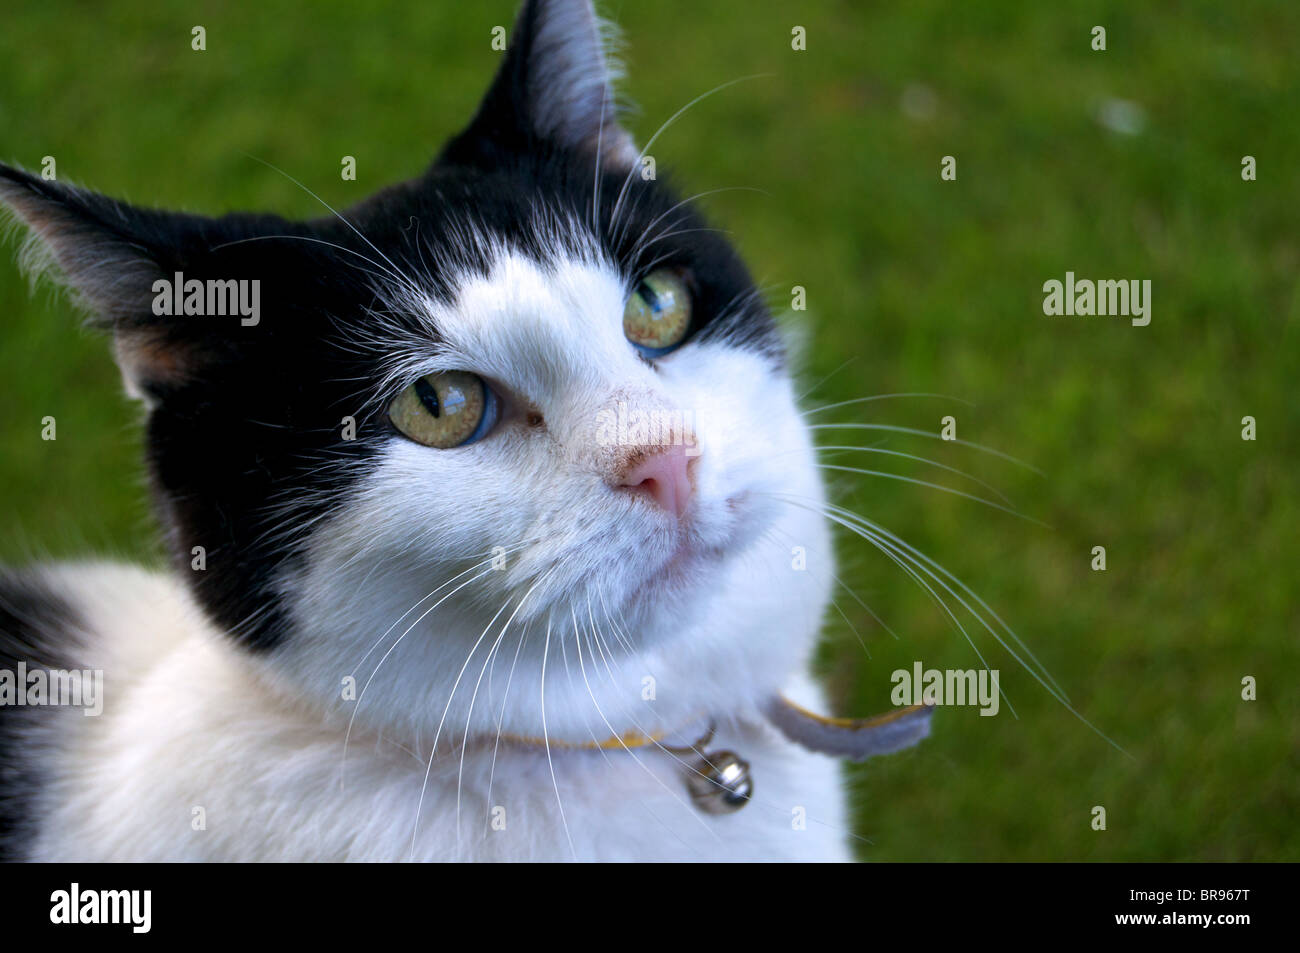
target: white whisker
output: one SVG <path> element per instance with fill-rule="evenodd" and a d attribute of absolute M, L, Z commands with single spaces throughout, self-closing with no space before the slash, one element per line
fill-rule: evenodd
<path fill-rule="evenodd" d="M 641 161 L 663 132 L 669 128 L 683 115 L 698 103 L 730 87 L 746 81 L 766 76 L 772 74 L 755 74 L 738 78 L 719 85 L 693 99 L 675 113 L 659 127 L 642 148 L 628 172 L 616 200 L 611 216 L 611 228 L 617 224 L 621 207 L 634 174 L 639 170 Z M 618 241 L 622 241 L 621 230 Z"/>
<path fill-rule="evenodd" d="M 985 446 L 959 439 L 945 439 L 940 435 L 932 432 L 914 428 L 891 425 L 860 423 L 825 423 L 808 425 L 810 430 L 836 429 L 856 429 L 894 432 L 914 435 L 969 447 L 1000 458 L 1043 476 L 1042 471 L 1023 461 L 1009 455 Z"/>
<path fill-rule="evenodd" d="M 457 835 L 459 839 L 460 825 L 461 789 L 463 777 L 465 754 L 468 748 L 469 735 L 476 698 L 485 672 L 499 647 L 509 627 L 531 595 L 547 578 L 537 579 L 533 585 L 519 600 L 515 608 L 502 626 L 497 638 L 488 653 L 472 692 L 465 725 L 465 729 L 461 747 L 457 779 L 457 813 Z"/>
<path fill-rule="evenodd" d="M 492 617 L 470 650 L 455 679 L 437 726 L 428 761 L 415 814 L 411 843 L 411 859 L 414 860 L 420 815 L 430 776 L 433 762 L 436 757 L 438 744 L 446 718 L 461 681 L 470 662 L 487 635 L 489 630 L 509 604 L 508 598 Z"/>
<path fill-rule="evenodd" d="M 941 485 L 898 474 L 881 471 L 831 464 L 819 463 L 814 465 L 820 469 L 848 472 L 900 481 L 937 490 L 977 502 L 1046 528 L 1051 528 L 1042 522 L 996 502 Z"/>
<path fill-rule="evenodd" d="M 1008 506 L 1013 506 L 1011 500 L 993 486 L 978 478 L 957 468 L 920 456 L 873 446 L 839 445 L 822 445 L 814 448 L 819 453 L 825 451 L 837 451 L 874 453 L 904 458 L 923 463 L 968 479 L 997 496 Z"/>
<path fill-rule="evenodd" d="M 907 398 L 930 398 L 947 400 L 961 403 L 970 407 L 976 406 L 970 401 L 949 395 L 926 392 L 901 392 L 857 398 L 811 408 L 801 412 L 800 416 L 806 417 L 818 413 L 847 406 L 890 399 Z"/>
<path fill-rule="evenodd" d="M 573 859 L 577 861 L 577 854 L 569 829 L 563 807 L 553 763 L 546 712 L 545 697 L 546 669 L 552 630 L 552 622 L 549 613 L 541 669 L 540 683 L 541 699 L 541 717 L 544 743 L 548 765 L 555 794 L 562 827 Z"/>

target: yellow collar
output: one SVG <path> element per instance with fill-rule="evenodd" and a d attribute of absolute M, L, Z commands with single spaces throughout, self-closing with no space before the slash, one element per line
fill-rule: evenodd
<path fill-rule="evenodd" d="M 813 751 L 857 761 L 910 747 L 928 735 L 933 706 L 915 705 L 896 709 L 868 718 L 845 718 L 819 715 L 778 694 L 772 697 L 762 709 L 765 716 L 786 738 Z M 698 716 L 676 730 L 651 733 L 634 730 L 600 740 L 580 742 L 536 736 L 502 734 L 500 739 L 517 745 L 562 750 L 630 750 L 654 746 L 673 751 L 685 751 L 702 748 L 710 742 L 713 732 L 712 723 L 704 716 Z M 664 740 L 670 736 L 679 737 L 695 724 L 709 724 L 709 729 L 692 744 L 668 745 Z"/>
<path fill-rule="evenodd" d="M 616 750 L 641 748 L 660 744 L 666 735 L 662 732 L 648 735 L 637 731 L 629 731 L 620 736 L 611 736 L 603 740 L 594 740 L 583 742 L 578 742 L 541 737 L 507 734 L 500 735 L 502 741 L 522 746 L 541 747 L 563 750 Z"/>
<path fill-rule="evenodd" d="M 574 742 L 518 735 L 501 735 L 501 740 L 536 748 L 571 750 L 630 750 L 655 746 L 676 755 L 690 753 L 690 758 L 681 759 L 686 788 L 695 806 L 705 814 L 724 815 L 740 809 L 753 797 L 754 785 L 750 763 L 731 750 L 706 750 L 713 737 L 716 723 L 709 721 L 707 731 L 686 747 L 664 744 L 665 734 L 633 731 L 601 740 Z M 866 719 L 831 718 L 818 715 L 777 694 L 762 707 L 763 714 L 786 738 L 812 751 L 858 761 L 913 745 L 928 734 L 932 706 L 911 706 Z M 677 732 L 684 734 L 689 724 Z"/>

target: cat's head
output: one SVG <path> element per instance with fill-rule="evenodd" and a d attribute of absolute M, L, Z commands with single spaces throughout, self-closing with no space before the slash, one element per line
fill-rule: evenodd
<path fill-rule="evenodd" d="M 313 222 L 241 214 L 212 218 L 144 210 L 10 168 L 0 168 L 0 194 L 113 338 L 129 390 L 146 401 L 148 467 L 175 561 L 204 611 L 286 691 L 349 715 L 363 686 L 358 724 L 427 732 L 446 721 L 456 731 L 543 733 L 571 739 L 666 727 L 706 711 L 729 711 L 768 694 L 807 656 L 827 598 L 829 533 L 815 511 L 823 495 L 776 324 L 731 245 L 650 173 L 616 116 L 600 25 L 587 0 L 532 0 L 522 11 L 497 76 L 469 127 L 449 143 L 425 175 Z"/>

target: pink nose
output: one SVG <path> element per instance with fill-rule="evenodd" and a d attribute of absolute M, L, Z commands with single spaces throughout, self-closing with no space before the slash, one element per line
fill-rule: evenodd
<path fill-rule="evenodd" d="M 655 450 L 628 469 L 617 486 L 645 492 L 663 509 L 679 518 L 685 513 L 692 493 L 688 472 L 689 459 L 684 446 L 674 445 L 661 450 Z"/>

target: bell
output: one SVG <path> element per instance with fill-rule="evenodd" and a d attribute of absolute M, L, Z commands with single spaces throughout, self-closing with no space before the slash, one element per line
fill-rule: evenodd
<path fill-rule="evenodd" d="M 688 790 L 697 808 L 706 813 L 719 815 L 735 812 L 747 804 L 754 790 L 749 764 L 730 751 L 704 752 L 687 775 Z"/>

